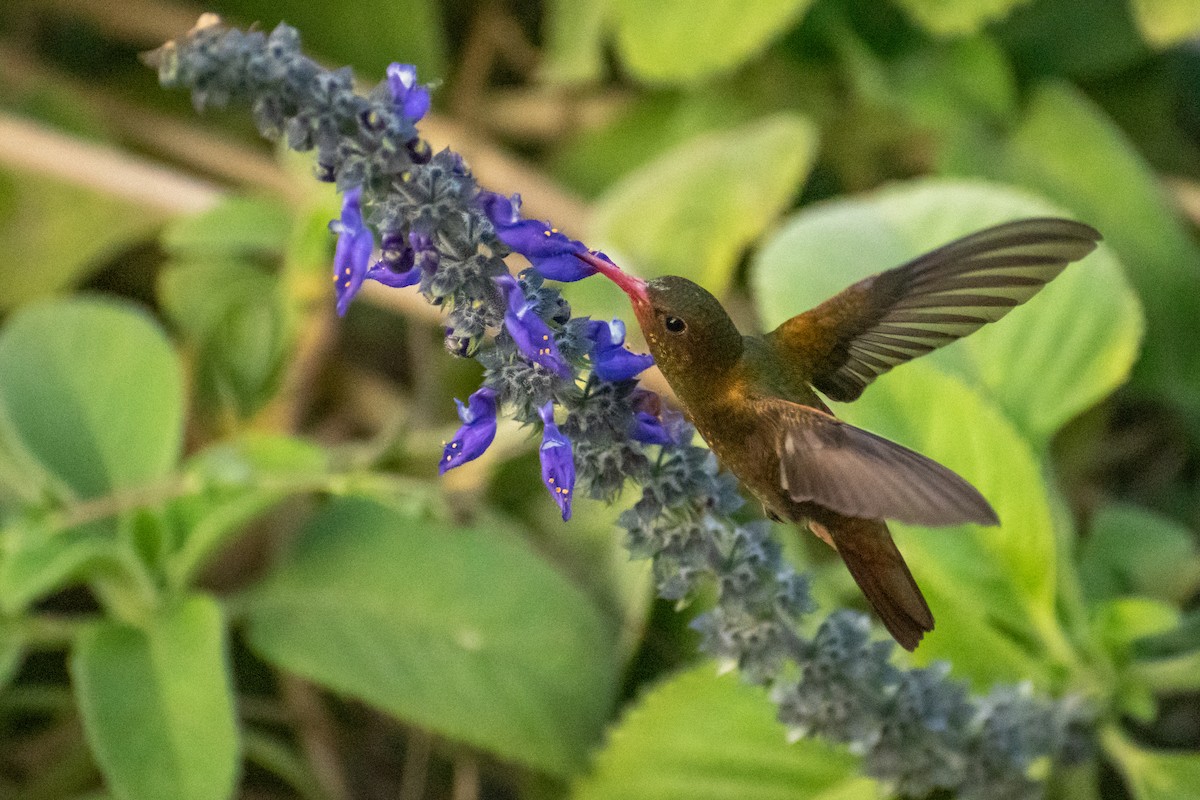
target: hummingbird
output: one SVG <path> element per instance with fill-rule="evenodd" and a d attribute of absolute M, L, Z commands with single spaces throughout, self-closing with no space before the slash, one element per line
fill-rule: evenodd
<path fill-rule="evenodd" d="M 999 525 L 997 514 L 977 489 L 950 469 L 910 449 L 838 419 L 822 399 L 853 402 L 874 379 L 894 367 L 969 334 L 1031 298 L 1068 265 L 1093 251 L 1102 237 L 1093 227 L 1075 221 L 1050 217 L 1021 219 L 978 231 L 856 283 L 812 309 L 791 318 L 766 335 L 742 335 L 716 297 L 689 279 L 671 275 L 644 282 L 592 252 L 577 255 L 627 293 L 652 355 L 685 412 L 717 458 L 762 505 L 769 518 L 804 526 L 835 550 L 892 637 L 910 652 L 934 626 L 934 617 L 889 530 L 886 519 L 920 526 Z"/>

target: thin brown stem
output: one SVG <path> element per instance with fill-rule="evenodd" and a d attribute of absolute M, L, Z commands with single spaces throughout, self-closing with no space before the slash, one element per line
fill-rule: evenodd
<path fill-rule="evenodd" d="M 283 700 L 290 713 L 295 730 L 315 778 L 325 796 L 333 800 L 348 800 L 352 797 L 350 784 L 338 751 L 336 731 L 333 721 L 317 689 L 302 679 L 288 675 L 281 675 L 281 687 Z"/>
<path fill-rule="evenodd" d="M 480 773 L 478 759 L 472 753 L 460 752 L 454 763 L 452 795 L 453 800 L 478 800 L 480 793 Z"/>
<path fill-rule="evenodd" d="M 430 763 L 433 750 L 433 736 L 427 731 L 417 728 L 411 728 L 408 733 L 400 784 L 397 794 L 397 800 L 422 800 L 426 790 Z"/>

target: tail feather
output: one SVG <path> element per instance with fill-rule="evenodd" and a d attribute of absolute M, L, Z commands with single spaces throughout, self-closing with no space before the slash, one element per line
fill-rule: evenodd
<path fill-rule="evenodd" d="M 881 520 L 866 520 L 831 514 L 819 522 L 809 522 L 818 536 L 835 547 L 854 579 L 888 631 L 901 646 L 910 651 L 914 650 L 924 634 L 935 627 L 931 611 L 897 547 L 885 522 Z"/>

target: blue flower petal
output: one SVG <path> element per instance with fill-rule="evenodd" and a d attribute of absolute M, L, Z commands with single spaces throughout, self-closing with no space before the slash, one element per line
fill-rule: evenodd
<path fill-rule="evenodd" d="M 414 123 L 423 118 L 430 108 L 430 94 L 426 87 L 418 85 L 415 65 L 392 63 L 387 69 L 387 81 L 396 107 L 408 121 Z"/>
<path fill-rule="evenodd" d="M 647 411 L 640 411 L 635 414 L 634 421 L 630 433 L 630 437 L 637 441 L 647 444 L 665 445 L 670 443 L 671 439 L 666 429 L 657 417 Z"/>
<path fill-rule="evenodd" d="M 497 406 L 495 390 L 484 386 L 471 395 L 466 406 L 456 398 L 459 416 L 463 423 L 451 441 L 445 445 L 442 458 L 439 464 L 439 474 L 443 474 L 447 471 L 477 458 L 489 447 L 495 436 Z"/>
<path fill-rule="evenodd" d="M 570 367 L 560 354 L 552 331 L 527 301 L 518 283 L 510 274 L 494 278 L 506 296 L 507 308 L 504 319 L 505 327 L 520 351 L 525 357 L 564 378 L 570 378 L 572 374 Z"/>
<path fill-rule="evenodd" d="M 334 279 L 337 298 L 337 312 L 340 316 L 345 314 L 351 301 L 360 288 L 367 275 L 374 246 L 374 236 L 363 220 L 361 210 L 361 187 L 355 187 L 345 192 L 340 218 L 329 225 L 338 236 L 334 259 Z"/>
<path fill-rule="evenodd" d="M 599 321 L 590 321 L 584 333 L 594 344 L 590 354 L 594 373 L 601 379 L 614 382 L 632 379 L 655 363 L 649 354 L 635 354 L 624 348 L 625 328 L 623 321 L 615 319 L 610 323 Z"/>
<path fill-rule="evenodd" d="M 526 257 L 530 262 L 544 277 L 563 282 L 574 282 L 595 273 L 596 269 L 574 255 L 588 252 L 585 245 L 564 235 L 544 221 L 519 219 L 520 197 L 514 194 L 511 199 L 495 193 L 485 191 L 480 193 L 478 202 L 492 222 L 498 238 L 514 251 Z"/>
<path fill-rule="evenodd" d="M 367 279 L 374 280 L 386 286 L 393 288 L 401 288 L 414 285 L 420 281 L 422 276 L 422 270 L 415 266 L 403 272 L 396 272 L 378 262 L 376 265 L 370 268 L 366 274 Z"/>
<path fill-rule="evenodd" d="M 614 382 L 629 380 L 634 378 L 654 364 L 654 358 L 648 354 L 636 354 L 622 347 L 616 347 L 593 356 L 593 372 L 603 380 Z"/>
<path fill-rule="evenodd" d="M 547 403 L 538 411 L 544 422 L 543 439 L 539 451 L 543 481 L 560 509 L 564 522 L 571 518 L 571 506 L 575 481 L 575 469 L 571 442 L 558 428 L 553 419 L 553 403 Z"/>

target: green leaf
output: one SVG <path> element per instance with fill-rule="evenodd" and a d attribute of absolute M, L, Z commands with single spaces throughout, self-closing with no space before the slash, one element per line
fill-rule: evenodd
<path fill-rule="evenodd" d="M 1101 739 L 1106 752 L 1111 756 L 1124 776 L 1127 786 L 1135 800 L 1200 800 L 1200 755 L 1193 752 L 1168 752 L 1147 750 L 1132 743 L 1115 728 L 1109 727 L 1102 732 Z"/>
<path fill-rule="evenodd" d="M 201 396 L 200 407 L 214 414 L 217 409 L 229 408 L 242 418 L 249 416 L 270 398 L 277 387 L 292 341 L 287 329 L 286 314 L 276 278 L 247 262 L 233 261 L 175 263 L 163 270 L 160 278 L 159 293 L 164 309 L 198 351 L 199 359 L 197 383 Z"/>
<path fill-rule="evenodd" d="M 1032 2 L 993 28 L 1023 75 L 1065 75 L 1095 78 L 1115 75 L 1147 59 L 1150 55 L 1132 19 L 1129 0 L 1054 0 L 1054 2 Z"/>
<path fill-rule="evenodd" d="M 113 794 L 123 800 L 223 800 L 232 794 L 240 762 L 238 730 L 234 712 L 224 625 L 220 608 L 213 599 L 195 595 L 179 605 L 160 611 L 141 628 L 110 621 L 99 623 L 80 638 L 71 657 L 71 672 L 88 740 Z"/>
<path fill-rule="evenodd" d="M 288 561 L 246 598 L 249 643 L 267 660 L 435 732 L 558 776 L 572 775 L 597 740 L 612 703 L 617 680 L 613 630 L 579 592 L 520 541 L 499 530 L 461 529 L 408 516 L 365 499 L 334 500 L 310 522 Z"/>
<path fill-rule="evenodd" d="M 995 508 L 1002 524 L 997 528 L 970 527 L 926 530 L 895 524 L 896 539 L 919 585 L 928 592 L 937 626 L 915 654 L 922 664 L 942 657 L 952 662 L 957 672 L 981 686 L 997 681 L 1031 680 L 1047 689 L 1055 668 L 1074 661 L 1056 617 L 1056 547 L 1051 512 L 1038 461 L 1032 450 L 1000 412 L 956 378 L 920 361 L 879 380 L 858 402 L 838 409 L 849 421 L 912 448 L 946 465 L 975 485 Z"/>
<path fill-rule="evenodd" d="M 191 258 L 220 256 L 225 257 L 249 254 L 276 254 L 284 249 L 291 234 L 292 216 L 288 208 L 276 201 L 259 198 L 232 196 L 206 212 L 181 218 L 165 228 L 161 237 L 163 247 L 177 257 Z"/>
<path fill-rule="evenodd" d="M 880 791 L 872 780 L 856 777 L 858 760 L 843 749 L 812 738 L 788 745 L 784 729 L 775 719 L 776 710 L 762 689 L 744 685 L 735 673 L 717 677 L 714 664 L 708 662 L 655 686 L 627 712 L 596 759 L 592 772 L 575 786 L 572 800 L 723 800 L 735 798 L 831 800 L 835 798 L 874 800 Z"/>
<path fill-rule="evenodd" d="M 420 80 L 426 82 L 448 78 L 441 4 L 435 0 L 361 0 L 339 6 L 335 14 L 326 6 L 306 0 L 222 0 L 221 15 L 240 20 L 242 25 L 261 19 L 268 31 L 281 19 L 302 32 L 305 51 L 329 63 L 354 65 L 365 85 L 371 86 L 383 79 L 387 64 L 401 59 L 417 66 Z"/>
<path fill-rule="evenodd" d="M 555 175 L 586 196 L 597 197 L 612 183 L 704 133 L 731 129 L 760 117 L 764 112 L 753 96 L 749 98 L 745 82 L 734 85 L 708 85 L 690 92 L 668 91 L 650 92 L 636 97 L 606 126 L 582 131 L 557 152 L 552 165 Z"/>
<path fill-rule="evenodd" d="M 90 190 L 79 183 L 60 182 L 41 175 L 0 172 L 0 247 L 5 255 L 0 260 L 0 284 L 5 287 L 0 296 L 0 312 L 8 312 L 37 299 L 55 294 L 75 284 L 133 242 L 148 239 L 163 217 L 160 211 L 115 199 L 109 193 Z"/>
<path fill-rule="evenodd" d="M 318 479 L 327 474 L 327 456 L 320 447 L 301 440 L 282 436 L 251 435 L 235 441 L 221 443 L 200 453 L 186 464 L 186 473 L 202 482 L 205 488 L 201 493 L 180 498 L 170 505 L 168 512 L 176 530 L 181 532 L 167 560 L 166 572 L 175 587 L 186 587 L 209 557 L 253 520 L 289 496 L 314 489 Z"/>
<path fill-rule="evenodd" d="M 1171 694 L 1192 693 L 1200 691 L 1200 650 L 1193 651 L 1175 656 L 1136 661 L 1130 666 L 1130 670 L 1135 679 L 1147 688 L 1149 692 L 1160 694 Z"/>
<path fill-rule="evenodd" d="M 104 565 L 118 563 L 120 549 L 114 520 L 103 520 L 65 530 L 47 520 L 17 517 L 0 528 L 0 611 L 7 614 L 18 614 L 39 599 L 71 583 L 84 580 Z"/>
<path fill-rule="evenodd" d="M 953 36 L 974 33 L 987 24 L 1003 18 L 1014 8 L 1030 1 L 1028 0 L 897 0 L 914 20 L 932 33 L 945 36 Z"/>
<path fill-rule="evenodd" d="M 1104 248 L 1071 266 L 1035 297 L 1003 319 L 925 357 L 984 389 L 1039 450 L 1058 428 L 1123 383 L 1135 358 L 1143 324 L 1138 304 L 1112 254 Z M 869 198 L 832 202 L 796 213 L 761 250 L 752 264 L 752 285 L 765 326 L 770 328 L 830 297 L 857 280 L 892 267 L 959 236 L 999 222 L 1028 216 L 1065 215 L 1062 211 L 1021 191 L 997 185 L 963 181 L 927 180 L 908 183 Z"/>
<path fill-rule="evenodd" d="M 1180 603 L 1189 598 L 1200 583 L 1200 557 L 1190 530 L 1152 512 L 1132 506 L 1111 505 L 1103 508 L 1094 516 L 1089 535 L 1083 542 L 1080 555 L 1081 580 L 1088 599 L 1094 601 L 1125 594 L 1138 594 Z"/>
<path fill-rule="evenodd" d="M 1139 27 L 1148 43 L 1159 48 L 1166 48 L 1194 37 L 1200 32 L 1200 5 L 1192 0 L 1131 0 L 1132 9 Z"/>
<path fill-rule="evenodd" d="M 645 81 L 666 82 L 692 81 L 735 68 L 753 57 L 791 26 L 812 4 L 813 0 L 712 0 L 703 4 L 683 0 L 611 0 L 619 52 L 631 73 Z"/>
<path fill-rule="evenodd" d="M 994 159 L 978 164 L 984 174 L 1023 184 L 1070 209 L 1081 218 L 1099 229 L 1117 255 L 1145 308 L 1147 329 L 1144 351 L 1132 377 L 1144 387 L 1163 393 L 1189 410 L 1196 425 L 1200 425 L 1200 348 L 1180 347 L 1179 342 L 1189 341 L 1200 313 L 1200 293 L 1195 292 L 1195 277 L 1200 271 L 1200 250 L 1175 206 L 1168 199 L 1151 168 L 1115 124 L 1087 98 L 1069 85 L 1057 84 L 1042 87 L 1033 94 L 1024 119 L 1008 145 L 1007 159 Z"/>
<path fill-rule="evenodd" d="M 183 390 L 180 364 L 162 331 L 141 312 L 123 303 L 94 299 L 48 301 L 22 309 L 12 317 L 0 335 L 0 416 L 25 449 L 81 497 L 93 497 L 117 489 L 140 485 L 166 475 L 175 465 L 181 446 L 183 419 Z"/>
<path fill-rule="evenodd" d="M 611 0 L 550 0 L 546 5 L 546 42 L 539 71 L 542 78 L 553 83 L 582 83 L 599 81 L 604 72 L 604 36 L 610 14 Z"/>
<path fill-rule="evenodd" d="M 1136 668 L 1131 669 L 1135 644 L 1137 640 L 1163 633 L 1177 627 L 1180 617 L 1178 609 L 1153 599 L 1138 597 L 1123 597 L 1106 601 L 1098 607 L 1093 624 L 1093 634 L 1109 654 L 1118 671 L 1115 683 L 1111 688 L 1114 704 L 1119 711 L 1147 723 L 1152 721 L 1157 712 L 1156 704 L 1147 682 Z"/>
<path fill-rule="evenodd" d="M 678 274 L 692 279 L 719 295 L 728 287 L 741 254 L 791 202 L 812 164 L 816 146 L 816 131 L 805 119 L 792 115 L 776 115 L 730 131 L 695 138 L 639 170 L 612 188 L 597 204 L 592 238 L 615 258 L 627 260 L 629 266 L 644 275 Z"/>

